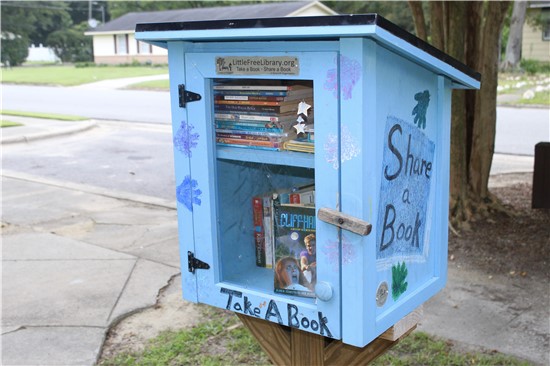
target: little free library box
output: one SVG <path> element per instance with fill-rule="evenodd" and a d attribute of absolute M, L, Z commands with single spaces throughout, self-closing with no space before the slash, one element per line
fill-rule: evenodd
<path fill-rule="evenodd" d="M 447 269 L 447 247 L 451 92 L 453 88 L 479 89 L 479 74 L 376 14 L 137 24 L 136 39 L 168 49 L 170 87 L 183 298 L 335 339 L 357 347 L 365 346 L 444 287 Z"/>

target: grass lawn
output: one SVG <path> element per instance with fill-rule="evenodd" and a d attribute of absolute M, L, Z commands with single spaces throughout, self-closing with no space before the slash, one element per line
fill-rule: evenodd
<path fill-rule="evenodd" d="M 99 366 L 160 365 L 270 365 L 269 359 L 250 332 L 242 325 L 236 316 L 231 313 L 213 308 L 203 307 L 204 319 L 209 319 L 195 327 L 178 331 L 170 331 L 162 333 L 148 343 L 142 351 L 131 353 L 120 353 L 111 358 L 100 360 Z M 467 352 L 457 349 L 451 342 L 438 339 L 417 331 L 406 337 L 388 352 L 373 363 L 373 365 L 399 365 L 404 366 L 423 365 L 427 366 L 454 365 L 484 365 L 491 366 L 512 365 L 529 365 L 529 363 L 493 351 L 487 352 Z"/>
<path fill-rule="evenodd" d="M 159 90 L 168 91 L 169 89 L 169 80 L 167 79 L 165 80 L 157 80 L 139 83 L 133 84 L 128 87 L 128 89 L 153 90 Z"/>
<path fill-rule="evenodd" d="M 32 112 L 12 111 L 10 110 L 0 110 L 0 115 L 4 115 L 24 117 L 38 118 L 47 119 L 53 119 L 63 121 L 78 121 L 87 120 L 88 118 L 77 116 L 59 114 Z"/>
<path fill-rule="evenodd" d="M 76 67 L 73 65 L 65 66 L 24 67 L 17 67 L 2 70 L 2 82 L 7 83 L 26 84 L 71 86 L 104 80 L 131 77 L 165 74 L 168 72 L 167 67 L 125 66 Z"/>
<path fill-rule="evenodd" d="M 541 105 L 550 106 L 550 74 L 545 73 L 529 74 L 513 74 L 501 73 L 499 75 L 498 88 L 497 90 L 499 95 L 508 94 L 518 95 L 518 100 L 510 103 L 512 104 L 523 105 Z M 535 95 L 529 99 L 522 97 L 527 91 L 532 91 Z"/>
<path fill-rule="evenodd" d="M 15 122 L 14 122 L 7 120 L 2 119 L 1 121 L 0 119 L 0 128 L 10 127 L 21 126 L 22 126 L 22 124 Z"/>

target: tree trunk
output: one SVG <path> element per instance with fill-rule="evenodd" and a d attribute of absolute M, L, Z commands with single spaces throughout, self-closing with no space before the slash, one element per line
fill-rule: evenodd
<path fill-rule="evenodd" d="M 509 2 L 430 2 L 431 42 L 436 47 L 483 74 L 480 92 L 455 90 L 452 97 L 450 204 L 451 221 L 462 224 L 470 219 L 477 212 L 484 212 L 492 200 L 488 190 L 488 181 L 494 149 L 494 142 L 496 127 L 496 96 L 499 50 L 499 38 Z M 416 5 L 409 2 L 416 24 L 422 19 Z"/>
<path fill-rule="evenodd" d="M 450 192 L 450 203 L 453 216 L 459 216 L 459 219 L 468 219 L 463 215 L 465 202 L 467 201 L 467 173 L 468 169 L 467 164 L 467 134 L 465 90 L 454 90 L 452 94 L 451 117 L 451 129 Z M 448 29 L 466 29 L 466 3 L 462 2 L 449 2 L 447 5 L 447 15 L 448 13 L 447 25 Z M 464 63 L 465 46 L 464 48 L 465 36 L 465 31 L 460 32 L 453 32 L 453 36 L 445 39 L 446 48 L 449 55 Z"/>
<path fill-rule="evenodd" d="M 522 32 L 526 14 L 527 1 L 519 1 L 515 0 L 513 5 L 512 16 L 510 23 L 510 28 L 507 42 L 505 59 L 501 65 L 501 70 L 509 71 L 510 70 L 518 69 L 521 58 L 522 38 Z"/>
<path fill-rule="evenodd" d="M 493 154 L 496 128 L 496 103 L 498 78 L 499 42 L 503 23 L 509 6 L 509 2 L 490 2 L 486 2 L 487 14 L 482 33 L 483 35 L 480 50 L 480 71 L 484 77 L 484 81 L 477 95 L 474 126 L 473 131 L 469 175 L 470 186 L 475 202 L 485 202 L 489 200 L 488 182 Z"/>
<path fill-rule="evenodd" d="M 445 52 L 444 41 L 444 19 L 443 2 L 439 1 L 434 1 L 430 3 L 431 33 L 431 43 L 437 48 Z"/>
<path fill-rule="evenodd" d="M 427 41 L 427 33 L 425 20 L 424 13 L 422 6 L 422 2 L 418 1 L 408 1 L 408 3 L 412 13 L 417 37 L 421 38 L 422 40 Z"/>

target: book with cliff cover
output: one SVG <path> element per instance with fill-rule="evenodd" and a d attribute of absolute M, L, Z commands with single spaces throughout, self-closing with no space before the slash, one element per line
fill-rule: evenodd
<path fill-rule="evenodd" d="M 312 269 L 316 266 L 315 251 L 308 251 L 308 247 L 315 246 L 315 207 L 296 204 L 285 205 L 274 200 L 273 209 L 273 236 L 275 257 L 274 274 L 274 292 L 283 294 L 304 297 L 315 297 L 314 290 L 315 278 L 310 276 L 309 281 L 303 268 L 303 257 L 308 257 L 308 266 Z"/>

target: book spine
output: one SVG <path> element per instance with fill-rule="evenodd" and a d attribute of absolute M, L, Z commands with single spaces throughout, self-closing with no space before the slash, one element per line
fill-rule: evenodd
<path fill-rule="evenodd" d="M 218 133 L 217 131 L 216 136 L 217 139 L 230 140 L 236 140 L 240 141 L 245 144 L 252 142 L 280 142 L 278 139 L 267 136 L 261 136 L 249 135 L 233 133 Z"/>
<path fill-rule="evenodd" d="M 279 134 L 285 132 L 285 128 L 275 126 L 274 124 L 269 128 L 270 124 L 261 122 L 257 124 L 253 123 L 241 123 L 233 121 L 220 121 L 216 120 L 215 125 L 216 129 L 224 129 L 236 131 L 241 131 L 262 132 Z"/>
<path fill-rule="evenodd" d="M 213 88 L 215 90 L 244 90 L 265 91 L 286 91 L 293 90 L 293 86 L 275 85 L 237 85 L 231 84 L 233 85 L 214 85 Z"/>
<path fill-rule="evenodd" d="M 216 141 L 220 143 L 231 144 L 264 147 L 278 148 L 282 147 L 283 142 L 273 141 L 267 141 L 247 139 L 236 138 L 216 137 Z"/>
<path fill-rule="evenodd" d="M 272 216 L 273 208 L 273 204 L 272 197 L 269 195 L 263 197 L 263 214 L 264 226 L 265 248 L 266 268 L 273 268 L 274 256 L 274 246 Z"/>
<path fill-rule="evenodd" d="M 228 137 L 227 135 L 236 135 L 241 138 L 244 136 L 256 136 L 276 138 L 285 138 L 290 136 L 290 134 L 285 132 L 281 133 L 268 132 L 250 131 L 236 131 L 232 129 L 216 129 L 216 135 Z"/>
<path fill-rule="evenodd" d="M 228 111 L 232 110 L 237 111 L 242 110 L 251 112 L 272 113 L 283 113 L 294 112 L 298 111 L 298 103 L 280 104 L 282 103 L 256 102 L 258 103 L 237 101 L 241 103 L 228 103 L 230 102 L 238 102 L 236 101 L 226 101 L 227 103 L 214 103 L 214 111 L 225 110 L 223 111 Z M 257 104 L 262 103 L 264 104 Z"/>
<path fill-rule="evenodd" d="M 215 113 L 215 119 L 225 120 L 254 121 L 275 122 L 284 121 L 290 119 L 278 116 L 266 115 L 252 114 L 226 113 Z M 293 115 L 294 119 L 297 119 L 294 117 Z"/>
<path fill-rule="evenodd" d="M 279 147 L 275 147 L 257 146 L 248 144 L 246 145 L 235 143 L 231 143 L 217 142 L 218 147 L 219 146 L 232 147 L 243 148 L 260 150 L 275 151 L 279 151 L 282 149 Z"/>
<path fill-rule="evenodd" d="M 285 97 L 288 95 L 288 91 L 279 91 L 257 90 L 225 90 L 215 89 L 214 97 L 231 95 L 236 96 L 240 95 L 245 96 L 259 96 L 257 97 L 266 96 Z"/>
<path fill-rule="evenodd" d="M 296 102 L 275 101 L 255 100 L 232 100 L 220 99 L 216 99 L 215 102 L 216 105 L 240 105 L 263 106 L 279 106 L 290 105 Z"/>
<path fill-rule="evenodd" d="M 254 240 L 256 256 L 256 265 L 260 267 L 266 267 L 265 248 L 265 238 L 263 226 L 263 199 L 260 197 L 253 197 L 252 201 L 253 207 L 253 214 L 254 236 Z"/>
<path fill-rule="evenodd" d="M 278 96 L 262 96 L 240 95 L 215 95 L 215 101 L 239 101 L 262 102 L 285 102 L 290 101 L 286 97 Z"/>
<path fill-rule="evenodd" d="M 276 114 L 283 113 L 287 111 L 297 110 L 297 106 L 291 105 L 278 106 L 260 105 L 231 104 L 218 104 L 216 103 L 214 107 L 215 112 L 223 111 L 240 112 L 252 112 L 257 113 Z"/>

